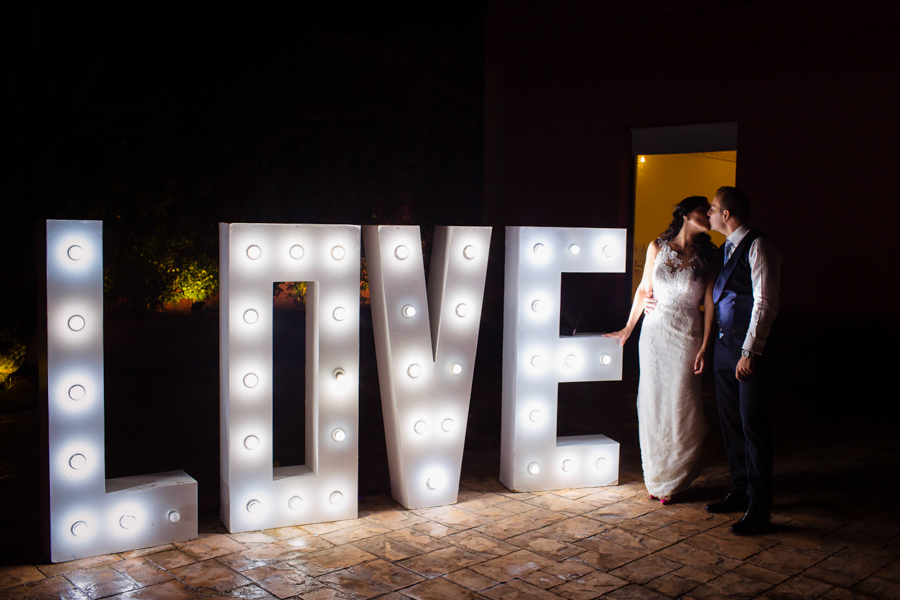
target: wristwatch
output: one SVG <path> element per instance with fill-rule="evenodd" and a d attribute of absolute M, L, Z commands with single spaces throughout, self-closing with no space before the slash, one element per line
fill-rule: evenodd
<path fill-rule="evenodd" d="M 741 356 L 744 358 L 752 358 L 758 355 L 748 350 L 742 348 L 741 352 Z"/>

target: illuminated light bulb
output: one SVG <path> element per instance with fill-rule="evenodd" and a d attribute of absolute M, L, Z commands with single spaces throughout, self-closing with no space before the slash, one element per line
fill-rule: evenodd
<path fill-rule="evenodd" d="M 531 365 L 536 368 L 540 368 L 543 364 L 543 360 L 542 356 L 538 355 L 534 355 L 531 359 Z"/>
<path fill-rule="evenodd" d="M 409 318 L 415 316 L 416 310 L 412 305 L 406 305 L 402 308 L 401 312 L 404 317 Z"/>
<path fill-rule="evenodd" d="M 421 367 L 417 364 L 414 363 L 409 366 L 407 372 L 410 378 L 416 378 L 420 376 L 422 371 Z"/>
<path fill-rule="evenodd" d="M 302 498 L 299 496 L 292 496 L 288 502 L 289 508 L 293 510 L 298 510 L 302 505 Z"/>
<path fill-rule="evenodd" d="M 607 354 L 602 354 L 599 359 L 600 363 L 604 365 L 608 365 L 612 362 L 612 358 Z"/>
<path fill-rule="evenodd" d="M 334 491 L 329 497 L 330 502 L 335 505 L 341 504 L 343 501 L 343 494 L 338 491 Z"/>
<path fill-rule="evenodd" d="M 250 450 L 255 450 L 259 445 L 259 438 L 254 435 L 248 435 L 244 440 L 244 447 Z"/>
<path fill-rule="evenodd" d="M 427 432 L 428 428 L 427 423 L 422 420 L 418 420 L 414 425 L 414 431 L 419 434 L 423 434 Z"/>
<path fill-rule="evenodd" d="M 252 260 L 258 259 L 261 255 L 261 249 L 256 245 L 252 245 L 247 248 L 246 253 L 248 257 Z"/>
<path fill-rule="evenodd" d="M 534 410 L 530 412 L 529 417 L 531 421 L 537 423 L 537 422 L 541 422 L 543 420 L 543 416 L 540 410 Z"/>
<path fill-rule="evenodd" d="M 409 255 L 409 249 L 404 245 L 400 245 L 395 248 L 394 253 L 397 259 L 402 260 L 406 259 Z"/>
<path fill-rule="evenodd" d="M 78 315 L 76 315 L 71 317 L 68 321 L 68 327 L 73 331 L 79 331 L 83 329 L 85 325 L 85 321 L 84 318 Z"/>
<path fill-rule="evenodd" d="M 253 388 L 259 383 L 259 379 L 257 375 L 253 373 L 249 373 L 244 376 L 243 381 L 244 385 L 248 388 Z"/>
<path fill-rule="evenodd" d="M 641 156 L 639 160 L 641 163 L 645 163 L 645 157 L 643 156 Z"/>
<path fill-rule="evenodd" d="M 540 471 L 540 467 L 537 463 L 533 462 L 528 465 L 527 469 L 530 474 L 535 475 L 539 473 Z"/>
<path fill-rule="evenodd" d="M 462 372 L 462 368 L 460 364 L 456 363 L 452 363 L 450 366 L 450 372 L 455 375 L 457 375 L 461 373 Z"/>
<path fill-rule="evenodd" d="M 71 260 L 75 261 L 79 260 L 84 257 L 84 251 L 82 247 L 78 245 L 71 245 L 67 251 L 67 255 Z"/>
<path fill-rule="evenodd" d="M 89 529 L 86 523 L 82 521 L 77 521 L 72 525 L 71 529 L 71 533 L 76 537 L 82 537 L 87 535 Z"/>
<path fill-rule="evenodd" d="M 124 515 L 120 518 L 119 523 L 120 527 L 124 529 L 131 529 L 136 523 L 136 518 L 131 515 Z"/>
<path fill-rule="evenodd" d="M 258 513 L 261 508 L 261 503 L 255 499 L 251 499 L 246 505 L 246 510 L 250 513 Z"/>
<path fill-rule="evenodd" d="M 476 255 L 476 251 L 475 247 L 471 245 L 466 245 L 463 250 L 463 254 L 466 259 L 473 259 Z"/>
<path fill-rule="evenodd" d="M 181 516 L 179 511 L 173 509 L 168 512 L 166 516 L 167 520 L 172 523 L 176 523 L 180 521 Z"/>
<path fill-rule="evenodd" d="M 611 257 L 614 255 L 615 251 L 614 247 L 610 245 L 604 245 L 602 249 L 602 253 L 607 257 Z"/>
<path fill-rule="evenodd" d="M 295 245 L 290 248 L 289 252 L 291 257 L 296 260 L 301 259 L 304 255 L 304 250 L 302 246 L 299 245 Z"/>
<path fill-rule="evenodd" d="M 563 471 L 567 472 L 571 472 L 574 468 L 574 462 L 571 460 L 567 459 L 563 461 L 562 466 Z"/>
<path fill-rule="evenodd" d="M 454 426 L 453 420 L 449 418 L 442 420 L 441 427 L 441 429 L 445 432 L 450 432 L 453 428 L 453 424 Z"/>
<path fill-rule="evenodd" d="M 68 462 L 70 467 L 74 470 L 79 470 L 85 467 L 87 463 L 86 457 L 83 454 L 77 453 L 71 456 Z"/>
<path fill-rule="evenodd" d="M 339 381 L 346 376 L 344 369 L 339 367 L 340 368 L 336 368 L 333 372 L 333 376 L 336 381 Z"/>
<path fill-rule="evenodd" d="M 455 312 L 459 317 L 463 317 L 467 316 L 468 312 L 468 306 L 464 303 L 460 303 L 460 304 L 456 306 Z"/>
<path fill-rule="evenodd" d="M 437 477 L 430 477 L 429 479 L 428 477 L 426 484 L 428 488 L 433 490 L 439 487 L 439 481 Z"/>
<path fill-rule="evenodd" d="M 567 355 L 565 359 L 565 363 L 567 367 L 572 367 L 576 366 L 577 362 L 577 358 L 575 355 L 569 354 L 571 355 Z"/>
<path fill-rule="evenodd" d="M 341 307 L 336 307 L 333 312 L 333 318 L 338 321 L 342 321 L 346 318 L 347 312 L 345 308 Z"/>
<path fill-rule="evenodd" d="M 344 430 L 338 428 L 333 431 L 332 436 L 333 440 L 337 442 L 341 442 L 345 440 L 346 434 Z"/>
<path fill-rule="evenodd" d="M 85 397 L 86 393 L 85 388 L 81 385 L 76 384 L 70 387 L 68 391 L 68 395 L 70 399 L 77 401 L 81 400 Z"/>
<path fill-rule="evenodd" d="M 542 257 L 546 255 L 547 249 L 545 245 L 541 243 L 534 244 L 533 250 L 534 254 L 539 257 Z"/>
<path fill-rule="evenodd" d="M 344 258 L 345 254 L 345 249 L 341 246 L 334 246 L 331 252 L 332 257 L 336 260 L 340 260 Z"/>
<path fill-rule="evenodd" d="M 603 469 L 606 465 L 606 459 L 605 457 L 601 457 L 597 459 L 596 463 L 596 467 L 599 469 Z"/>
<path fill-rule="evenodd" d="M 259 315 L 257 311 L 253 309 L 249 309 L 243 313 L 243 318 L 245 322 L 249 324 L 253 324 L 257 322 L 259 318 Z"/>
<path fill-rule="evenodd" d="M 572 244 L 568 248 L 571 254 L 576 255 L 580 254 L 580 248 L 581 247 L 576 244 Z"/>
<path fill-rule="evenodd" d="M 543 308 L 543 303 L 539 300 L 534 300 L 531 305 L 532 310 L 535 312 L 540 312 Z"/>

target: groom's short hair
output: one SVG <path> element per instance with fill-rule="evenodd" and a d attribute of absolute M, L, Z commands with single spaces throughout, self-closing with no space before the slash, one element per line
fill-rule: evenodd
<path fill-rule="evenodd" d="M 720 209 L 729 211 L 730 215 L 741 223 L 747 222 L 750 212 L 750 205 L 748 197 L 740 190 L 731 186 L 722 186 L 717 190 L 716 194 L 720 199 Z"/>

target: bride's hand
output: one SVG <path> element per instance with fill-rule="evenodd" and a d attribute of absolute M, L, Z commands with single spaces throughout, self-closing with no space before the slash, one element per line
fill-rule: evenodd
<path fill-rule="evenodd" d="M 620 331 L 602 334 L 602 337 L 608 337 L 612 338 L 621 339 L 620 344 L 624 346 L 625 343 L 630 336 L 631 330 L 627 328 L 620 330 Z"/>
<path fill-rule="evenodd" d="M 703 373 L 705 365 L 705 350 L 701 350 L 696 356 L 694 364 L 695 374 L 699 374 Z"/>

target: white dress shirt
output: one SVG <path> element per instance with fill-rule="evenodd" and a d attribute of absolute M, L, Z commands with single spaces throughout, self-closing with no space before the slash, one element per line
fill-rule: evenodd
<path fill-rule="evenodd" d="M 742 348 L 756 354 L 762 354 L 764 346 L 779 308 L 780 272 L 784 257 L 767 237 L 759 237 L 751 243 L 748 257 L 751 270 L 751 278 L 754 302 L 749 327 Z M 727 237 L 736 249 L 750 229 L 746 225 L 742 225 Z"/>

